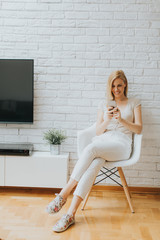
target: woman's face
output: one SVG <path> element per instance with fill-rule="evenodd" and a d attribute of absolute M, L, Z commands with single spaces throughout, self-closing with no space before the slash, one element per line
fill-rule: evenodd
<path fill-rule="evenodd" d="M 112 92 L 115 97 L 116 98 L 120 98 L 124 96 L 124 92 L 126 85 L 123 81 L 122 79 L 118 78 L 114 80 L 112 84 Z"/>

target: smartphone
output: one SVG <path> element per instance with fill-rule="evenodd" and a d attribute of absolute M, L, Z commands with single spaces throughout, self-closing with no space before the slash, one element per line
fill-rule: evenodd
<path fill-rule="evenodd" d="M 113 108 L 117 107 L 117 105 L 115 101 L 113 100 L 111 101 L 109 101 L 108 104 L 109 107 L 113 107 Z"/>

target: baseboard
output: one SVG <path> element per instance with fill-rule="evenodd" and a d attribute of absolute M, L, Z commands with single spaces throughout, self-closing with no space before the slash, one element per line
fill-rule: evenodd
<path fill-rule="evenodd" d="M 42 194 L 45 193 L 43 194 L 48 194 L 59 193 L 61 190 L 61 188 L 48 188 L 32 187 L 18 187 L 12 186 L 14 187 L 8 186 L 0 186 L 0 192 L 20 192 L 24 193 L 22 192 L 29 193 L 35 193 L 40 194 L 38 193 Z"/>
<path fill-rule="evenodd" d="M 160 194 L 160 188 L 156 187 L 147 187 L 143 186 L 145 187 L 134 186 L 130 186 L 128 187 L 129 191 L 134 192 L 155 192 Z M 123 191 L 123 187 L 119 186 L 115 186 L 101 185 L 96 185 L 98 186 L 93 186 L 92 189 L 94 191 L 110 190 L 119 191 Z"/>
<path fill-rule="evenodd" d="M 62 188 L 45 188 L 27 187 L 12 187 L 0 186 L 0 192 L 19 192 L 38 193 L 43 194 L 41 193 L 48 194 L 59 193 L 61 189 Z M 129 191 L 134 192 L 143 193 L 147 192 L 156 193 L 160 194 L 160 188 L 156 187 L 147 187 L 131 186 L 127 188 L 129 188 Z M 97 185 L 92 187 L 92 191 L 108 191 L 106 190 L 115 191 L 123 191 L 123 187 L 118 186 L 106 185 Z"/>

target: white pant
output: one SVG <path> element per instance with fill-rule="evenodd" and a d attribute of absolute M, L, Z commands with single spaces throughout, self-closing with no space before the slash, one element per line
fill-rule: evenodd
<path fill-rule="evenodd" d="M 87 146 L 83 151 L 78 161 L 75 166 L 71 176 L 71 178 L 77 181 L 78 181 L 78 183 L 74 193 L 74 195 L 77 195 L 84 199 L 86 195 L 89 191 L 92 186 L 95 179 L 95 178 L 103 165 L 104 165 L 105 161 L 112 161 L 125 160 L 129 158 L 131 151 L 131 140 L 124 134 L 116 132 L 112 131 L 114 132 L 107 132 L 99 136 L 97 136 L 93 139 L 92 143 Z"/>

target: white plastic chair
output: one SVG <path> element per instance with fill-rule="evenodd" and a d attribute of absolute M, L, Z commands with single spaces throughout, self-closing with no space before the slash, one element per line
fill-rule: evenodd
<path fill-rule="evenodd" d="M 129 192 L 128 186 L 123 172 L 122 167 L 129 166 L 134 164 L 138 161 L 140 157 L 141 147 L 142 138 L 142 134 L 134 134 L 132 152 L 130 157 L 128 160 L 116 161 L 112 162 L 106 161 L 104 167 L 102 167 L 106 170 L 101 170 L 102 174 L 98 175 L 99 176 L 103 174 L 105 175 L 105 178 L 103 178 L 103 180 L 107 178 L 109 177 L 111 179 L 121 186 L 123 187 L 126 197 L 130 207 L 132 213 L 134 213 L 134 211 L 131 200 L 131 196 Z M 87 145 L 91 143 L 91 139 L 96 135 L 96 124 L 95 124 L 90 127 L 86 129 L 78 131 L 77 140 L 78 156 L 80 156 L 82 151 Z M 90 194 L 91 190 L 90 190 L 88 194 L 86 196 L 84 200 L 84 202 L 82 206 L 82 210 L 84 210 L 86 204 Z M 111 175 L 115 175 L 121 179 L 122 185 L 120 184 L 111 177 Z M 115 173 L 119 171 L 119 176 Z M 95 185 L 101 181 L 98 181 L 98 182 L 93 185 Z M 106 173 L 110 172 L 109 175 Z"/>

